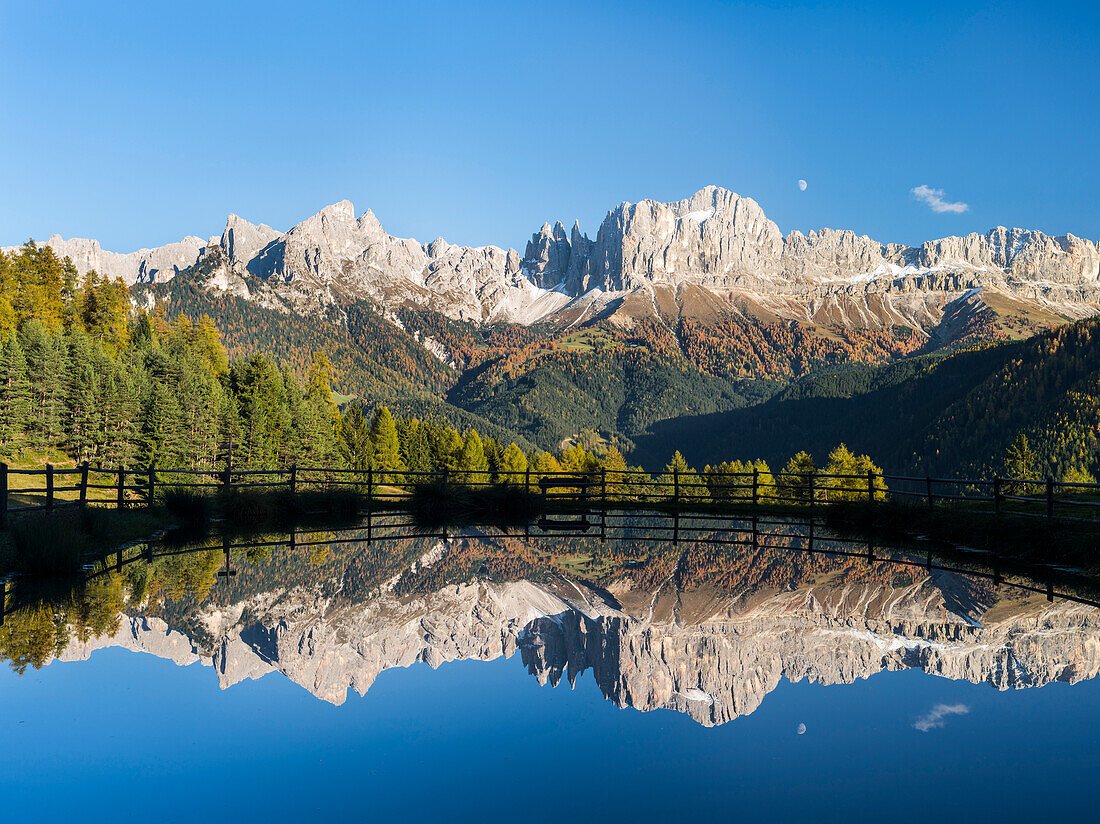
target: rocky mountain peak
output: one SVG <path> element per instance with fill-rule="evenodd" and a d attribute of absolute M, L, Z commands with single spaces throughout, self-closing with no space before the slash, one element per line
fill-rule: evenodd
<path fill-rule="evenodd" d="M 426 250 L 428 255 L 433 258 L 439 257 L 445 254 L 450 247 L 450 245 L 445 239 L 440 236 L 427 245 Z"/>
<path fill-rule="evenodd" d="M 568 232 L 561 221 L 545 222 L 526 244 L 523 256 L 500 248 L 457 246 L 438 238 L 427 245 L 388 234 L 370 209 L 357 218 L 348 199 L 327 206 L 284 233 L 230 214 L 219 242 L 229 268 L 206 282 L 279 308 L 307 312 L 345 300 L 368 300 L 388 310 L 403 305 L 423 306 L 453 317 L 482 322 L 505 320 L 527 323 L 553 316 L 570 303 L 588 313 L 640 290 L 646 296 L 634 306 L 665 312 L 687 287 L 692 294 L 714 293 L 702 302 L 709 307 L 758 306 L 765 314 L 798 321 L 883 328 L 900 324 L 922 331 L 935 325 L 947 305 L 977 287 L 997 290 L 1068 318 L 1094 314 L 1100 306 L 1100 245 L 1071 235 L 1052 237 L 1036 231 L 998 227 L 987 233 L 929 240 L 917 247 L 879 242 L 849 230 L 827 228 L 784 235 L 755 200 L 711 184 L 678 201 L 624 202 L 607 213 L 592 241 L 576 221 Z M 70 256 L 81 273 L 93 269 L 132 283 L 162 281 L 195 264 L 208 242 L 195 237 L 124 255 L 103 250 L 95 240 L 65 240 L 55 235 L 47 242 L 60 256 Z M 657 310 L 656 288 L 674 297 Z"/>
<path fill-rule="evenodd" d="M 220 239 L 219 244 L 230 261 L 237 262 L 244 266 L 255 257 L 269 244 L 281 237 L 281 233 L 265 224 L 253 224 L 235 214 L 229 214 L 226 225 Z"/>

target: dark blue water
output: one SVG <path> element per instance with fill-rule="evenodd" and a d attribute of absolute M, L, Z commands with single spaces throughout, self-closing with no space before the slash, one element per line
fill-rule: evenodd
<path fill-rule="evenodd" d="M 1088 820 L 1095 811 L 1094 786 L 1100 771 L 1100 687 L 1095 681 L 1006 692 L 912 672 L 884 673 L 845 686 L 782 683 L 755 713 L 710 730 L 669 709 L 646 713 L 613 707 L 589 679 L 579 679 L 576 688 L 539 686 L 514 659 L 385 671 L 367 695 L 335 708 L 274 674 L 220 691 L 208 667 L 180 667 L 147 655 L 108 649 L 81 663 L 56 663 L 20 678 L 9 671 L 0 676 L 0 782 L 6 814 L 17 820 L 299 820 L 329 816 L 355 820 L 608 820 L 726 820 L 748 816 L 773 820 L 925 820 L 934 813 L 976 821 Z M 912 724 L 938 704 L 967 706 L 968 710 L 923 733 Z"/>
<path fill-rule="evenodd" d="M 29 821 L 253 821 L 316 820 L 481 821 L 926 821 L 932 819 L 982 821 L 1091 820 L 1095 814 L 1095 782 L 1100 773 L 1100 681 L 1093 677 L 1098 640 L 1091 608 L 1037 599 L 1021 605 L 969 578 L 940 575 L 932 582 L 898 581 L 864 561 L 759 555 L 745 568 L 784 570 L 786 584 L 724 589 L 678 590 L 679 616 L 662 620 L 635 606 L 640 620 L 660 628 L 640 660 L 668 666 L 674 677 L 698 665 L 700 683 L 769 633 L 799 636 L 761 613 L 748 630 L 725 629 L 722 654 L 698 659 L 667 657 L 659 645 L 693 620 L 685 614 L 690 603 L 737 603 L 742 616 L 803 591 L 842 606 L 826 608 L 822 626 L 850 645 L 849 631 L 864 632 L 871 612 L 904 612 L 928 601 L 928 626 L 905 625 L 896 637 L 927 641 L 951 614 L 998 604 L 995 618 L 1044 632 L 1015 642 L 1000 664 L 957 680 L 939 676 L 920 646 L 906 652 L 888 644 L 867 672 L 853 672 L 834 685 L 783 679 L 754 706 L 718 724 L 674 709 L 634 710 L 646 684 L 618 693 L 611 685 L 630 680 L 635 665 L 627 654 L 599 659 L 594 651 L 619 642 L 608 624 L 575 616 L 578 625 L 605 633 L 604 647 L 593 645 L 574 685 L 540 686 L 523 655 L 385 668 L 363 697 L 350 690 L 343 705 L 329 704 L 277 671 L 221 689 L 211 665 L 178 666 L 169 660 L 108 645 L 83 661 L 52 660 L 20 676 L 6 667 L 0 673 L 0 793 L 7 818 Z M 256 564 L 258 578 L 217 585 L 196 602 L 163 612 L 170 625 L 188 626 L 187 613 L 266 596 L 272 581 L 292 575 L 270 560 Z M 832 667 L 829 648 L 787 645 L 755 652 L 747 671 L 778 654 L 791 672 L 807 654 L 820 672 Z M 569 621 L 536 618 L 518 637 L 547 639 L 538 661 L 549 666 L 554 638 Z M 363 568 L 358 544 L 316 566 L 317 587 L 335 569 Z M 901 606 L 866 607 L 867 598 L 923 586 Z M 448 586 L 419 571 L 426 585 L 414 595 L 436 604 Z M 512 578 L 486 585 L 504 592 L 518 583 L 552 591 L 554 581 L 538 576 L 529 582 Z M 561 584 L 613 602 L 614 597 L 583 576 Z M 341 620 L 320 612 L 309 618 L 320 632 Z M 238 618 L 234 632 L 247 639 L 256 616 Z M 716 681 L 735 690 L 753 678 L 744 673 Z M 603 573 L 623 598 L 622 570 Z M 356 611 L 369 608 L 376 593 L 349 601 Z M 986 630 L 962 629 L 964 648 Z M 325 671 L 324 652 L 306 658 Z M 1051 673 L 1076 683 L 1048 683 Z M 1011 685 L 1001 691 L 982 680 Z M 1070 634 L 1072 643 L 1047 642 Z M 492 575 L 488 559 L 479 574 Z"/>

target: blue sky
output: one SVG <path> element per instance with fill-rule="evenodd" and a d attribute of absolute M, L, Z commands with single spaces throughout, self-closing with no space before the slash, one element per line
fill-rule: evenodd
<path fill-rule="evenodd" d="M 455 242 L 519 247 L 546 220 L 578 220 L 592 236 L 607 209 L 623 200 L 678 199 L 711 182 L 755 198 L 784 231 L 834 226 L 906 243 L 1006 225 L 1099 237 L 1100 59 L 1093 40 L 1100 14 L 1088 5 L 986 3 L 854 4 L 616 3 L 92 3 L 0 0 L 0 245 L 50 235 L 98 237 L 107 248 L 121 251 L 220 232 L 229 211 L 284 229 L 329 203 L 348 197 L 359 212 L 372 207 L 389 232 L 426 241 L 440 234 Z M 909 193 L 919 185 L 943 190 L 943 200 L 968 204 L 966 211 L 936 213 Z"/>

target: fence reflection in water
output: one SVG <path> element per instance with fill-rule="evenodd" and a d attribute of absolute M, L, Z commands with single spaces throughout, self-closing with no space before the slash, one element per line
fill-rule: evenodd
<path fill-rule="evenodd" d="M 416 539 L 476 541 L 522 540 L 533 546 L 553 544 L 561 551 L 578 542 L 615 543 L 644 557 L 649 548 L 665 546 L 682 552 L 694 547 L 732 553 L 794 552 L 859 559 L 868 564 L 888 564 L 903 568 L 962 574 L 990 581 L 995 588 L 1005 585 L 1024 592 L 1100 607 L 1100 582 L 1088 574 L 1055 566 L 1024 564 L 991 553 L 941 545 L 884 546 L 867 536 L 839 535 L 828 530 L 820 517 L 793 518 L 671 512 L 655 509 L 644 511 L 619 511 L 602 507 L 561 508 L 521 527 L 475 526 L 424 528 L 406 513 L 392 510 L 368 511 L 356 527 L 335 532 L 328 529 L 296 529 L 252 539 L 242 539 L 226 534 L 177 546 L 170 538 L 148 541 L 121 548 L 87 571 L 87 580 L 120 571 L 130 565 L 151 563 L 157 559 L 221 550 L 225 558 L 217 577 L 228 587 L 249 553 L 264 550 L 310 551 L 338 545 L 383 550 L 388 543 Z M 9 612 L 15 608 L 10 598 L 0 600 Z"/>

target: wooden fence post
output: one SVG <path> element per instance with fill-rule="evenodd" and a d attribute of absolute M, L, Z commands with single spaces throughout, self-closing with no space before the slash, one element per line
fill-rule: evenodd
<path fill-rule="evenodd" d="M 231 485 L 232 479 L 231 473 L 232 471 L 232 446 L 231 442 L 227 453 L 226 462 L 222 477 L 222 483 L 225 491 L 228 492 Z"/>
<path fill-rule="evenodd" d="M 673 470 L 673 482 L 674 480 L 673 499 L 674 505 L 678 507 L 679 503 L 679 479 L 678 468 L 674 467 Z"/>
<path fill-rule="evenodd" d="M 811 471 L 808 475 L 809 491 L 809 504 L 811 509 L 813 508 L 816 501 L 815 480 L 815 473 Z"/>
<path fill-rule="evenodd" d="M 368 504 L 373 501 L 373 468 L 369 466 L 367 470 L 367 496 Z"/>
<path fill-rule="evenodd" d="M 54 469 L 53 464 L 46 462 L 46 508 L 51 510 L 54 506 Z"/>
<path fill-rule="evenodd" d="M 531 476 L 530 467 L 528 466 L 525 470 L 525 491 L 530 493 L 531 489 Z"/>
<path fill-rule="evenodd" d="M 292 464 L 289 468 L 288 485 L 290 493 L 293 494 L 296 492 L 296 478 L 297 468 L 296 464 Z"/>
<path fill-rule="evenodd" d="M 116 497 L 116 508 L 120 509 L 124 508 L 125 482 L 125 469 L 121 465 L 118 470 Z"/>
<path fill-rule="evenodd" d="M 8 466 L 6 462 L 0 462 L 0 528 L 6 529 L 8 517 Z"/>
<path fill-rule="evenodd" d="M 930 476 L 926 475 L 926 490 L 927 504 L 930 511 L 934 506 L 934 501 L 932 489 L 932 481 Z"/>
<path fill-rule="evenodd" d="M 758 468 L 754 466 L 753 470 L 752 489 L 752 503 L 755 508 L 758 505 L 759 499 L 759 472 Z"/>
<path fill-rule="evenodd" d="M 80 466 L 81 473 L 80 478 L 79 500 L 82 505 L 87 503 L 89 464 L 86 459 Z"/>
<path fill-rule="evenodd" d="M 994 477 L 993 482 L 993 496 L 994 510 L 995 514 L 1000 512 L 1003 497 L 1002 490 L 1002 480 L 998 477 Z"/>
<path fill-rule="evenodd" d="M 601 477 L 601 511 L 600 534 L 600 542 L 606 542 L 606 520 L 608 505 L 607 492 L 606 471 L 606 467 L 601 467 L 600 473 Z"/>
<path fill-rule="evenodd" d="M 148 491 L 147 508 L 151 508 L 154 502 L 156 481 L 155 480 L 155 460 L 150 463 L 148 470 Z"/>
<path fill-rule="evenodd" d="M 872 503 L 874 502 L 874 470 L 868 470 L 867 481 L 867 485 L 868 501 Z"/>
<path fill-rule="evenodd" d="M 1049 475 L 1046 480 L 1046 487 L 1047 517 L 1053 517 L 1054 513 L 1054 479 Z"/>

